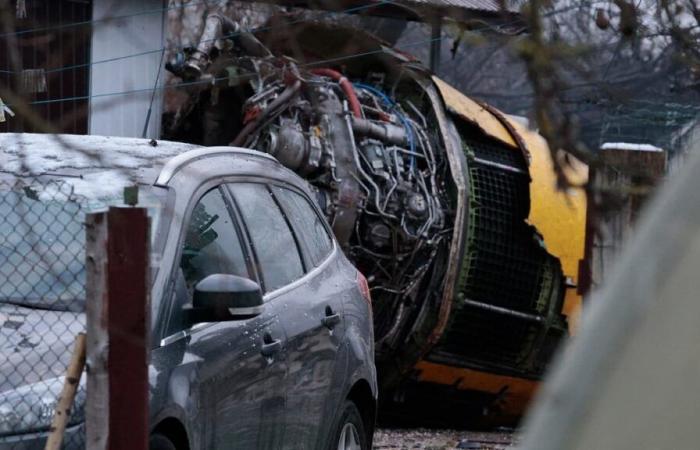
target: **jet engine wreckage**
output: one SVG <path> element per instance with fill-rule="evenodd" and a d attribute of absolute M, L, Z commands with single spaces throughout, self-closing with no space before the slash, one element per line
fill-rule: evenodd
<path fill-rule="evenodd" d="M 369 281 L 373 300 L 377 365 L 385 398 L 401 399 L 412 386 L 443 386 L 450 396 L 475 393 L 486 403 L 500 402 L 502 414 L 519 415 L 556 347 L 569 334 L 564 304 L 574 309 L 581 300 L 573 285 L 583 253 L 585 198 L 568 199 L 554 187 L 549 151 L 539 138 L 495 109 L 469 99 L 429 73 L 411 57 L 390 49 L 364 32 L 320 23 L 286 22 L 284 32 L 279 32 L 280 22 L 257 33 L 246 31 L 237 23 L 219 15 L 209 15 L 198 46 L 182 53 L 166 68 L 182 80 L 191 99 L 171 122 L 167 137 L 207 145 L 234 145 L 267 152 L 308 181 L 344 252 Z M 551 230 L 554 226 L 570 240 L 553 251 L 540 228 Z M 529 217 L 535 208 L 552 223 Z"/>

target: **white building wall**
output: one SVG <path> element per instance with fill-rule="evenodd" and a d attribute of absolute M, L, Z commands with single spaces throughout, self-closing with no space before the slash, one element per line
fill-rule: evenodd
<path fill-rule="evenodd" d="M 93 2 L 93 28 L 91 46 L 91 57 L 89 134 L 134 137 L 141 137 L 153 94 L 152 108 L 146 137 L 159 138 L 163 97 L 164 61 L 161 62 L 161 51 L 164 45 L 164 29 L 167 0 L 100 0 Z"/>

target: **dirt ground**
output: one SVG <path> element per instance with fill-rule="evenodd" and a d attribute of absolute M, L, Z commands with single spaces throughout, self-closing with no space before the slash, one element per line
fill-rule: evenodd
<path fill-rule="evenodd" d="M 380 429 L 375 432 L 374 441 L 374 450 L 406 450 L 410 449 L 441 450 L 465 449 L 476 450 L 500 450 L 513 449 L 517 441 L 512 431 L 485 432 L 478 432 L 447 430 L 417 429 Z"/>

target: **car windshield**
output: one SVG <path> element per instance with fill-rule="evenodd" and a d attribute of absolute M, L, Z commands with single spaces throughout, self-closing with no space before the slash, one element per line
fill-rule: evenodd
<path fill-rule="evenodd" d="M 84 222 L 86 213 L 103 210 L 109 206 L 123 205 L 123 187 L 106 190 L 104 185 L 96 185 L 93 191 L 82 185 L 78 190 L 72 181 L 27 181 L 20 179 L 9 182 L 0 179 L 0 304 L 10 304 L 42 309 L 80 312 L 84 310 L 85 300 L 85 235 Z M 164 202 L 164 193 L 150 186 L 139 186 L 138 205 L 146 207 L 151 218 L 151 240 L 155 235 Z"/>

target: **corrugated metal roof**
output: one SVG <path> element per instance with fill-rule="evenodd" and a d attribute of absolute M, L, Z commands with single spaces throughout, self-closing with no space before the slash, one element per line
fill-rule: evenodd
<path fill-rule="evenodd" d="M 466 9 L 476 11 L 491 13 L 507 12 L 513 14 L 519 13 L 519 9 L 522 2 L 514 0 L 498 1 L 500 0 L 399 0 L 395 3 L 402 4 L 418 4 L 426 6 L 439 7 L 446 7 Z"/>
<path fill-rule="evenodd" d="M 520 8 L 526 0 L 395 0 L 395 5 L 401 5 L 417 11 L 421 14 L 439 13 L 456 21 L 463 21 L 475 18 L 488 21 L 494 25 L 501 25 L 503 29 L 511 29 L 515 32 L 523 32 L 525 25 L 520 13 Z"/>
<path fill-rule="evenodd" d="M 502 2 L 497 0 L 422 0 L 428 3 L 433 3 L 437 4 L 442 3 L 452 6 L 481 11 L 496 12 L 501 12 L 505 9 L 506 12 L 513 13 L 519 13 L 519 5 L 521 2 L 507 0 Z"/>
<path fill-rule="evenodd" d="M 520 17 L 520 7 L 528 0 L 396 0 L 388 1 L 370 0 L 369 5 L 366 0 L 247 0 L 284 6 L 310 9 L 343 12 L 357 7 L 357 13 L 363 15 L 413 20 L 419 20 L 434 19 L 437 14 L 458 21 L 470 20 L 475 18 L 492 22 L 496 25 L 500 24 L 506 27 L 512 27 L 518 30 L 523 29 L 522 17 Z M 376 6 L 371 5 L 376 2 Z"/>

